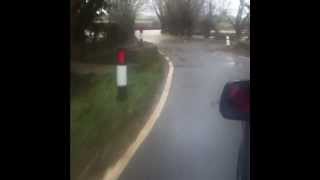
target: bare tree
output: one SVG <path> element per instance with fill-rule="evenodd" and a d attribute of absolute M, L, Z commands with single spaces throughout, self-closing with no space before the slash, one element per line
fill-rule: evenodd
<path fill-rule="evenodd" d="M 228 0 L 206 0 L 204 6 L 202 10 L 200 24 L 201 31 L 206 38 L 210 35 L 210 30 L 214 30 L 217 36 L 219 33 L 219 23 L 227 21 L 225 17 L 229 10 L 230 5 L 230 1 Z"/>
<path fill-rule="evenodd" d="M 215 28 L 214 25 L 214 18 L 213 14 L 215 10 L 215 6 L 213 5 L 211 1 L 208 2 L 208 6 L 207 4 L 204 9 L 204 13 L 201 15 L 203 16 L 199 23 L 200 25 L 201 31 L 203 35 L 207 38 L 210 36 L 210 31 Z"/>
<path fill-rule="evenodd" d="M 160 21 L 162 28 L 163 31 L 167 31 L 170 33 L 179 35 L 177 34 L 191 35 L 194 26 L 196 21 L 198 21 L 199 16 L 202 8 L 203 8 L 204 0 L 153 0 L 152 2 L 154 10 L 158 17 Z"/>
<path fill-rule="evenodd" d="M 133 38 L 134 36 L 134 26 L 136 17 L 138 12 L 143 6 L 146 2 L 146 0 L 112 0 L 113 8 L 109 9 L 108 14 L 109 12 L 109 18 L 111 22 L 116 22 L 120 27 L 127 39 Z"/>
<path fill-rule="evenodd" d="M 230 21 L 234 28 L 236 32 L 237 37 L 240 38 L 242 32 L 247 26 L 249 22 L 250 18 L 250 6 L 249 4 L 244 1 L 246 0 L 240 0 L 240 2 L 237 14 L 235 20 L 232 20 L 230 17 Z M 247 10 L 247 14 L 245 14 L 246 12 Z"/>
<path fill-rule="evenodd" d="M 245 6 L 248 11 L 248 12 L 245 18 L 244 19 L 244 23 L 246 27 L 248 33 L 248 37 L 250 40 L 250 4 L 246 3 Z"/>
<path fill-rule="evenodd" d="M 161 29 L 163 33 L 168 32 L 168 28 L 167 26 L 168 22 L 167 21 L 168 15 L 167 10 L 168 0 L 152 0 L 152 7 L 157 16 L 159 20 L 161 25 Z"/>
<path fill-rule="evenodd" d="M 215 9 L 215 12 L 213 12 L 217 15 L 218 15 L 225 12 L 229 10 L 231 3 L 231 1 L 229 0 L 209 0 L 209 2 L 210 2 L 214 5 Z"/>

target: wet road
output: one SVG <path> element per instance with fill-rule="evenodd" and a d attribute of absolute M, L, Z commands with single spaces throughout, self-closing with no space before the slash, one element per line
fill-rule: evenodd
<path fill-rule="evenodd" d="M 216 43 L 212 40 L 204 40 L 197 38 L 185 41 L 167 36 L 161 36 L 158 31 L 144 31 L 144 41 L 150 41 L 158 45 L 159 49 L 169 56 L 173 63 L 175 68 L 172 87 L 167 102 L 161 115 L 154 127 L 152 131 L 138 150 L 120 177 L 120 180 L 236 180 L 238 154 L 243 135 L 243 124 L 238 121 L 226 120 L 219 114 L 218 105 L 222 89 L 225 83 L 230 80 L 249 79 L 250 70 L 249 59 L 226 53 L 216 50 L 226 45 L 222 43 Z"/>

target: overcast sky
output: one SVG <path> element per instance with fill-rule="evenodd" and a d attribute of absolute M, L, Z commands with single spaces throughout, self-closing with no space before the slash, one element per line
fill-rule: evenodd
<path fill-rule="evenodd" d="M 223 2 L 230 5 L 228 7 L 229 10 L 229 13 L 233 15 L 236 15 L 239 4 L 239 0 L 214 0 L 212 1 L 216 1 L 220 3 L 221 2 Z M 151 0 L 149 0 L 149 3 L 148 3 L 146 8 L 142 11 L 141 10 L 141 15 L 146 16 L 156 16 L 152 8 L 150 8 L 151 2 Z M 250 0 L 246 0 L 246 2 L 250 2 Z"/>

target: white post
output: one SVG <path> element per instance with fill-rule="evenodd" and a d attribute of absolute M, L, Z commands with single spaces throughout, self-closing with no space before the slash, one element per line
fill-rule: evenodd
<path fill-rule="evenodd" d="M 122 87 L 128 86 L 127 85 L 127 66 L 125 65 L 117 65 L 117 86 L 121 88 Z"/>
<path fill-rule="evenodd" d="M 229 46 L 230 46 L 230 40 L 228 34 L 226 37 L 226 45 Z"/>
<path fill-rule="evenodd" d="M 139 38 L 141 45 L 143 44 L 143 29 L 141 29 L 140 28 L 139 33 L 140 31 Z"/>

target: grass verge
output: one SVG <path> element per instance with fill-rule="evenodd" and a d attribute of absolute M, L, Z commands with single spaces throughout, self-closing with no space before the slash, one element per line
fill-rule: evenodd
<path fill-rule="evenodd" d="M 70 156 L 71 168 L 71 180 L 94 179 L 100 179 L 105 169 L 114 162 L 124 151 L 129 143 L 133 140 L 144 123 L 146 112 L 149 111 L 164 78 L 164 62 L 155 48 L 145 48 L 131 53 L 129 57 L 135 62 L 135 65 L 128 65 L 128 99 L 123 102 L 119 102 L 116 98 L 117 92 L 115 70 L 115 66 L 110 65 L 107 73 L 100 75 L 88 74 L 90 75 L 71 74 L 71 128 L 70 132 L 71 138 Z"/>
<path fill-rule="evenodd" d="M 250 59 L 250 42 L 248 41 L 241 41 L 237 40 L 239 41 L 232 41 L 231 44 L 232 42 L 231 46 L 222 48 L 221 50 L 225 52 L 227 52 L 242 56 L 249 57 Z"/>
<path fill-rule="evenodd" d="M 248 57 L 250 57 L 250 41 L 239 41 L 235 43 L 232 48 L 234 52 L 235 52 L 241 55 Z"/>

